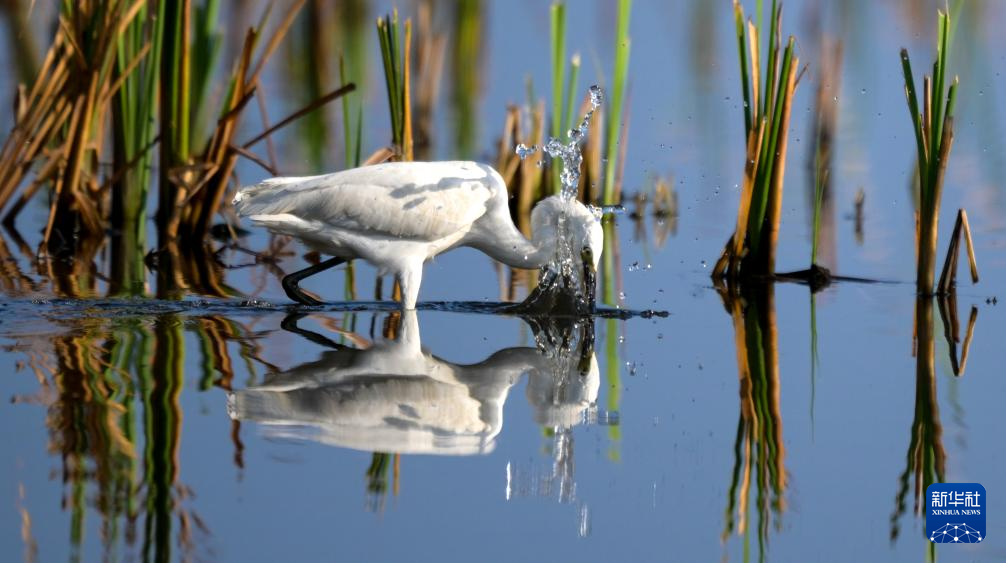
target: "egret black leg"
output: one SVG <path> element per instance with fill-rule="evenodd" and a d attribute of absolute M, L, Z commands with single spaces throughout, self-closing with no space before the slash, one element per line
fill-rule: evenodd
<path fill-rule="evenodd" d="M 333 257 L 317 264 L 287 275 L 282 280 L 282 286 L 289 298 L 299 303 L 306 305 L 319 305 L 323 303 L 306 294 L 303 290 L 299 288 L 299 282 L 308 277 L 329 269 L 345 262 L 346 260 L 340 257 Z"/>

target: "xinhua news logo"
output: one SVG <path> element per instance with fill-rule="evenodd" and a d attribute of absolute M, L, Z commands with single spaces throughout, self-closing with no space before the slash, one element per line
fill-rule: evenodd
<path fill-rule="evenodd" d="M 986 514 L 987 500 L 985 487 L 977 483 L 934 483 L 927 488 L 926 497 L 926 533 L 932 543 L 982 543 L 986 538 Z"/>

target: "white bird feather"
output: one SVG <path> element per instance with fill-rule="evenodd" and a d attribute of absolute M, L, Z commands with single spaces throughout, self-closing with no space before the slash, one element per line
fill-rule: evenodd
<path fill-rule="evenodd" d="M 564 213 L 569 220 L 572 243 L 592 248 L 595 268 L 601 255 L 601 228 L 596 216 L 581 203 L 556 197 L 547 198 L 532 211 L 533 241 L 528 241 L 515 227 L 510 217 L 506 184 L 491 166 L 467 161 L 440 162 L 397 162 L 357 168 L 320 176 L 272 178 L 240 191 L 233 200 L 237 213 L 274 232 L 294 236 L 317 251 L 348 260 L 362 257 L 378 268 L 380 274 L 396 275 L 402 287 L 403 306 L 407 309 L 415 308 L 424 262 L 456 246 L 472 246 L 513 267 L 538 268 L 555 253 L 557 216 Z"/>

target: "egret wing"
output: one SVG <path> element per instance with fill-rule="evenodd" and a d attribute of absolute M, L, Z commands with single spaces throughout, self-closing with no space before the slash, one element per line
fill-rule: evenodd
<path fill-rule="evenodd" d="M 292 215 L 306 221 L 316 221 L 338 228 L 365 233 L 423 240 L 437 240 L 467 227 L 484 214 L 499 187 L 495 179 L 500 177 L 490 167 L 471 162 L 405 163 L 390 163 L 353 169 L 321 176 L 294 178 L 274 178 L 241 191 L 235 199 L 238 212 L 243 216 Z"/>

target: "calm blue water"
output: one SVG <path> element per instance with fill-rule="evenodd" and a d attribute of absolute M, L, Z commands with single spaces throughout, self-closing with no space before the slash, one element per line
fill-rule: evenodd
<path fill-rule="evenodd" d="M 0 425 L 8 429 L 0 476 L 0 547 L 9 559 L 394 560 L 634 560 L 917 561 L 931 556 L 922 518 L 915 510 L 916 486 L 942 473 L 946 481 L 981 482 L 989 494 L 988 541 L 978 546 L 938 546 L 935 557 L 947 560 L 1006 560 L 1006 517 L 996 508 L 1006 489 L 1003 417 L 1006 314 L 991 301 L 1006 280 L 1003 178 L 1004 5 L 969 1 L 958 31 L 952 70 L 962 78 L 957 134 L 943 202 L 941 254 L 957 207 L 968 209 L 983 281 L 975 287 L 963 276 L 956 303 L 963 341 L 972 307 L 978 311 L 964 376 L 954 377 L 940 312 L 932 307 L 933 340 L 912 344 L 916 311 L 910 182 L 914 151 L 897 50 L 907 45 L 919 70 L 931 59 L 935 2 L 850 2 L 830 7 L 822 26 L 846 41 L 835 146 L 833 270 L 895 282 L 890 284 L 839 284 L 817 295 L 813 307 L 807 287 L 780 283 L 767 293 L 745 294 L 733 317 L 707 276 L 734 222 L 743 147 L 732 21 L 728 2 L 634 3 L 626 190 L 645 189 L 652 175 L 672 176 L 681 209 L 674 230 L 647 218 L 642 234 L 626 214 L 617 218 L 618 278 L 613 292 L 625 308 L 668 310 L 670 317 L 595 321 L 594 369 L 550 372 L 529 325 L 516 317 L 420 310 L 413 335 L 385 329 L 390 313 L 318 310 L 297 323 L 338 344 L 371 353 L 329 347 L 281 327 L 288 314 L 277 277 L 261 266 L 227 272 L 227 284 L 265 303 L 240 307 L 238 300 L 99 304 L 64 299 L 7 240 L 10 254 L 0 279 L 13 285 L 16 268 L 39 286 L 27 294 L 8 289 L 0 307 L 0 396 Z M 548 91 L 547 8 L 535 2 L 486 3 L 476 153 L 489 161 L 506 103 L 524 100 L 524 75 L 532 74 L 539 94 Z M 812 64 L 797 93 L 778 264 L 781 271 L 805 268 L 810 255 L 806 166 L 817 53 L 810 23 L 816 2 L 787 2 L 784 28 L 799 34 L 801 59 Z M 488 257 L 461 249 L 427 265 L 420 300 L 499 301 L 501 277 Z M 582 88 L 610 66 L 613 7 L 588 1 L 570 9 L 571 47 L 583 53 Z M 268 423 L 231 419 L 229 393 L 292 382 L 315 390 L 275 404 Z M 367 87 L 367 147 L 376 148 L 387 135 L 383 87 L 374 73 Z M 435 115 L 434 156 L 455 157 L 447 79 Z M 285 173 L 312 171 L 293 128 L 277 144 Z M 297 105 L 281 72 L 267 79 L 274 119 Z M 344 276 L 339 269 L 304 284 L 330 299 L 344 296 Z M 866 193 L 862 242 L 857 240 L 851 213 L 858 188 Z M 20 217 L 21 230 L 32 242 L 45 211 L 38 206 Z M 357 266 L 358 297 L 373 298 L 374 270 Z M 760 357 L 777 358 L 777 367 L 759 376 L 738 368 Z M 299 247 L 279 265 L 288 273 L 302 264 Z M 253 164 L 239 169 L 243 182 L 265 177 Z M 333 141 L 328 160 L 341 167 L 341 148 Z M 915 356 L 932 350 L 932 372 Z M 244 263 L 248 257 L 225 252 L 226 263 Z M 253 119 L 244 126 L 249 137 L 261 128 Z M 257 233 L 248 245 L 261 248 L 267 240 Z"/>

